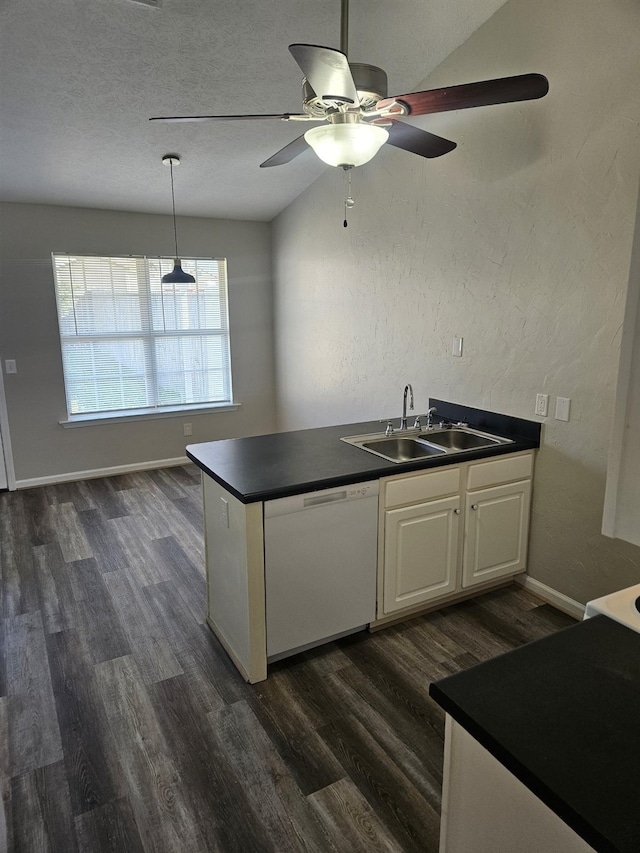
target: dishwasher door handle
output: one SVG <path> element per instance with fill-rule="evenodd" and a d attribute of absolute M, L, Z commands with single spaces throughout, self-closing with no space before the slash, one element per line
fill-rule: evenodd
<path fill-rule="evenodd" d="M 328 493 L 324 492 L 317 496 L 311 496 L 303 498 L 303 507 L 312 507 L 346 500 L 347 494 L 346 490 Z"/>

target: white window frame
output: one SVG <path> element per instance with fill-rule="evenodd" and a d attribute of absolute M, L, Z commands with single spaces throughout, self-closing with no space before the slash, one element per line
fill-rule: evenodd
<path fill-rule="evenodd" d="M 200 326 L 167 328 L 162 304 L 163 329 L 158 328 L 154 328 L 151 306 L 152 290 L 151 265 L 160 265 L 160 277 L 173 269 L 174 258 L 125 254 L 114 256 L 53 252 L 52 259 L 64 376 L 67 418 L 59 422 L 66 427 L 84 426 L 92 424 L 175 416 L 188 412 L 232 411 L 239 407 L 233 400 L 226 258 L 182 258 L 184 271 L 190 272 L 198 279 L 198 264 L 216 264 L 220 289 L 218 298 L 220 325 L 213 327 Z M 83 260 L 105 260 L 105 275 L 112 261 L 120 259 L 135 261 L 138 268 L 136 277 L 140 304 L 147 303 L 141 310 L 141 329 L 121 332 L 115 329 L 103 333 L 78 331 L 77 321 L 75 335 L 63 330 L 62 308 L 56 261 L 73 258 Z M 65 366 L 65 346 L 79 342 L 124 341 L 128 339 L 141 340 L 147 354 L 144 361 L 147 368 L 144 373 L 145 381 L 151 388 L 151 403 L 139 408 L 108 408 L 100 410 L 78 412 L 71 411 L 70 383 Z M 184 339 L 192 336 L 219 341 L 221 357 L 218 367 L 222 375 L 222 399 L 163 405 L 158 403 L 159 372 L 156 365 L 155 350 L 159 341 L 178 337 Z"/>

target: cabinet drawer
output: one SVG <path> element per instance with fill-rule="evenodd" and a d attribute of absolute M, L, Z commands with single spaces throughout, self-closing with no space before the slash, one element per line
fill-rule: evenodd
<path fill-rule="evenodd" d="M 533 453 L 519 456 L 509 456 L 470 465 L 468 471 L 467 489 L 471 490 L 512 481 L 531 478 L 533 469 Z"/>
<path fill-rule="evenodd" d="M 460 490 L 460 467 L 442 469 L 405 477 L 395 480 L 387 481 L 384 494 L 384 506 L 387 508 L 421 502 L 435 498 L 456 493 Z"/>

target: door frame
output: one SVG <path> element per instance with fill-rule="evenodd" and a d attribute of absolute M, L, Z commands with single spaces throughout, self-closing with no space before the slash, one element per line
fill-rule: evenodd
<path fill-rule="evenodd" d="M 16 489 L 16 482 L 11 445 L 8 414 L 4 385 L 3 371 L 0 366 L 0 448 L 2 452 L 3 459 L 0 459 L 0 465 L 4 464 L 6 474 L 8 490 L 12 491 Z"/>

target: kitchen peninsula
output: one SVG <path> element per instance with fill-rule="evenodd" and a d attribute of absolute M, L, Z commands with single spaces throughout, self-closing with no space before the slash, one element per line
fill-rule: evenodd
<path fill-rule="evenodd" d="M 347 436 L 384 431 L 379 422 L 358 423 L 190 445 L 186 453 L 203 471 L 208 611 L 207 621 L 246 680 L 254 683 L 267 677 L 267 662 L 361 627 L 374 627 L 495 586 L 525 569 L 533 456 L 540 441 L 540 424 L 437 400 L 428 401 L 437 409 L 436 419 L 464 423 L 507 440 L 503 443 L 395 463 L 340 440 Z M 297 576 L 289 575 L 286 582 L 271 583 L 270 557 L 279 539 L 269 534 L 298 496 L 313 511 L 317 529 L 307 526 L 303 535 L 289 538 L 290 546 L 305 549 L 317 561 L 319 549 L 341 540 L 346 548 L 343 557 L 323 563 L 329 574 L 315 573 L 324 582 L 345 583 L 331 595 L 332 602 L 351 601 L 358 611 L 349 623 L 344 612 L 304 643 L 273 640 L 283 621 L 313 623 L 313 615 L 305 614 L 294 594 Z M 344 522 L 346 511 L 354 519 L 350 535 L 334 536 L 333 523 Z M 350 582 L 345 569 L 363 563 L 362 573 Z M 305 593 L 319 602 L 326 591 L 320 587 Z M 307 564 L 301 551 L 296 558 L 301 567 Z M 479 540 L 481 530 L 491 532 Z M 310 587 L 315 576 L 306 575 Z"/>
<path fill-rule="evenodd" d="M 640 849 L 639 771 L 640 741 L 640 634 L 603 615 L 599 615 L 432 684 L 429 693 L 447 713 L 440 853 L 466 853 L 470 850 L 495 853 L 585 853 L 589 851 L 635 853 Z"/>

